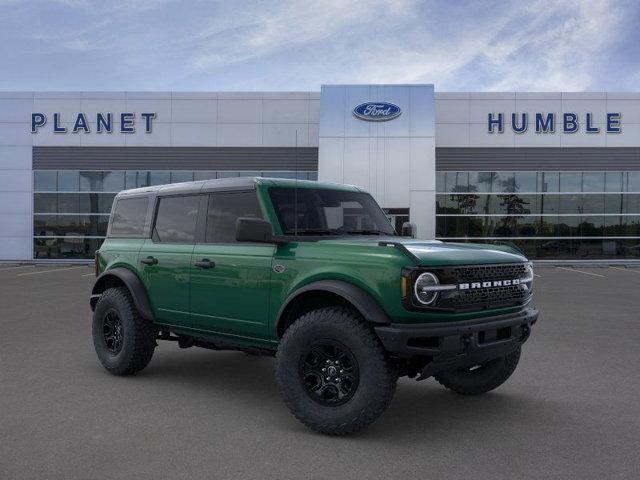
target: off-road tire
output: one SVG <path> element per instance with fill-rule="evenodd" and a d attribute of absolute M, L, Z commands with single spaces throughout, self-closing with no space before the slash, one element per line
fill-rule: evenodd
<path fill-rule="evenodd" d="M 125 287 L 106 289 L 96 304 L 93 317 L 92 328 L 93 342 L 98 358 L 106 370 L 115 375 L 129 375 L 144 369 L 152 358 L 156 344 L 156 332 L 152 323 L 142 318 L 137 309 L 129 292 Z M 117 354 L 110 350 L 105 339 L 104 328 L 104 318 L 110 312 L 116 312 L 121 324 L 121 346 Z"/>
<path fill-rule="evenodd" d="M 276 378 L 280 393 L 285 403 L 297 419 L 310 428 L 323 434 L 336 435 L 350 434 L 368 425 L 377 419 L 387 408 L 394 394 L 398 376 L 396 367 L 388 358 L 372 328 L 356 312 L 343 308 L 330 307 L 316 310 L 302 315 L 287 329 L 280 343 L 276 358 Z M 318 342 L 336 342 L 344 347 L 355 360 L 359 374 L 357 384 L 350 396 L 344 403 L 336 405 L 327 405 L 320 403 L 306 387 L 301 370 L 305 356 Z"/>
<path fill-rule="evenodd" d="M 466 395 L 479 395 L 490 391 L 500 386 L 510 377 L 517 367 L 521 353 L 521 348 L 519 347 L 514 352 L 506 356 L 492 360 L 482 365 L 475 369 L 459 369 L 440 373 L 434 376 L 437 381 L 445 387 L 459 394 Z"/>

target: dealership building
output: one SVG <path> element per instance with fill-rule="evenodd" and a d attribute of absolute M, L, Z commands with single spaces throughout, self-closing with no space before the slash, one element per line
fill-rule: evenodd
<path fill-rule="evenodd" d="M 104 238 L 113 198 L 120 190 L 150 185 L 239 176 L 283 177 L 354 184 L 370 191 L 398 229 L 406 220 L 417 224 L 418 237 L 456 241 L 513 242 L 532 258 L 542 260 L 640 260 L 640 93 L 525 93 L 434 92 L 434 85 L 326 85 L 318 92 L 0 92 L 0 260 L 70 260 L 91 258 Z"/>

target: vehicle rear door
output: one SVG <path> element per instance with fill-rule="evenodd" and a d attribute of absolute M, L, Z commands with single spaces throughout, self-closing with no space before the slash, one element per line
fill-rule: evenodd
<path fill-rule="evenodd" d="M 251 337 L 262 337 L 267 333 L 271 264 L 276 245 L 260 243 L 237 243 L 236 238 L 236 221 L 238 217 L 262 218 L 262 214 L 255 190 L 247 191 L 223 192 L 209 194 L 206 216 L 203 243 L 196 243 L 192 257 L 191 292 L 191 310 L 194 328 L 214 332 Z"/>
<path fill-rule="evenodd" d="M 139 259 L 143 273 L 143 279 L 157 323 L 191 327 L 190 310 L 190 281 L 191 259 L 195 243 L 198 215 L 201 204 L 206 208 L 206 195 L 185 195 L 163 196 L 158 198 L 152 230 L 152 237 L 146 240 L 140 252 Z"/>

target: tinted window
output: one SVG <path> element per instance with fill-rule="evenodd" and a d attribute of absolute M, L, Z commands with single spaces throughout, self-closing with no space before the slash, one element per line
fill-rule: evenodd
<path fill-rule="evenodd" d="M 157 212 L 156 220 L 153 232 L 153 237 L 154 241 L 164 243 L 193 243 L 195 240 L 195 236 L 199 202 L 201 197 L 197 195 L 186 196 L 166 197 L 160 199 Z"/>
<path fill-rule="evenodd" d="M 103 192 L 119 192 L 125 188 L 125 171 L 104 171 L 103 174 Z"/>
<path fill-rule="evenodd" d="M 34 171 L 34 187 L 35 191 L 57 191 L 57 172 L 53 171 Z"/>
<path fill-rule="evenodd" d="M 515 192 L 516 190 L 515 179 L 514 172 L 495 172 L 495 178 L 494 176 L 492 191 L 499 192 Z"/>
<path fill-rule="evenodd" d="M 240 192 L 236 193 L 223 193 L 210 195 L 209 199 L 206 232 L 206 243 L 232 243 L 236 242 L 236 221 L 238 217 L 258 218 L 262 218 L 262 216 L 255 192 Z"/>
<path fill-rule="evenodd" d="M 79 171 L 58 171 L 58 191 L 79 191 Z"/>
<path fill-rule="evenodd" d="M 89 191 L 98 192 L 102 191 L 103 187 L 103 172 L 99 171 L 83 171 L 79 173 L 80 191 Z"/>
<path fill-rule="evenodd" d="M 284 235 L 317 235 L 382 234 L 393 235 L 394 231 L 389 221 L 380 208 L 369 194 L 360 192 L 326 189 L 304 188 L 300 189 L 275 187 L 268 190 L 282 230 Z"/>
<path fill-rule="evenodd" d="M 520 192 L 537 192 L 537 172 L 515 172 L 515 191 Z"/>
<path fill-rule="evenodd" d="M 469 183 L 469 174 L 466 172 L 447 172 L 446 177 L 446 186 L 447 192 L 467 192 Z"/>
<path fill-rule="evenodd" d="M 560 192 L 582 192 L 582 176 L 581 172 L 561 172 L 560 177 Z"/>
<path fill-rule="evenodd" d="M 147 212 L 148 201 L 148 197 L 140 197 L 136 198 L 119 199 L 115 206 L 111 222 L 110 236 L 129 237 L 138 237 L 143 235 L 145 220 Z"/>
<path fill-rule="evenodd" d="M 538 178 L 539 182 L 539 191 L 546 192 L 559 192 L 559 172 L 541 172 Z"/>

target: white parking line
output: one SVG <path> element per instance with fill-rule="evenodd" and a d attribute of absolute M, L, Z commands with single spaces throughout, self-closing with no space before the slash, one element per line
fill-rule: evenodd
<path fill-rule="evenodd" d="M 617 270 L 629 272 L 633 273 L 640 274 L 640 269 L 636 268 L 624 268 L 612 266 L 609 267 L 609 268 Z"/>
<path fill-rule="evenodd" d="M 60 268 L 51 270 L 33 271 L 35 272 L 20 273 L 16 275 L 18 276 L 23 276 L 40 274 L 47 273 L 63 271 L 72 270 L 83 268 L 88 268 L 85 266 L 78 266 L 78 267 Z"/>
<path fill-rule="evenodd" d="M 23 265 L 21 266 L 16 266 L 5 268 L 0 268 L 0 271 L 11 270 L 25 268 L 30 267 L 34 268 L 36 266 L 32 265 Z"/>
<path fill-rule="evenodd" d="M 87 274 L 83 274 L 82 277 L 93 276 L 95 276 L 95 273 L 91 273 Z"/>
<path fill-rule="evenodd" d="M 542 276 L 535 273 L 534 272 L 534 276 L 540 278 L 542 278 Z"/>
<path fill-rule="evenodd" d="M 593 273 L 575 269 L 564 267 L 556 267 L 563 270 L 575 272 L 598 277 L 606 278 L 606 276 L 604 275 Z"/>

